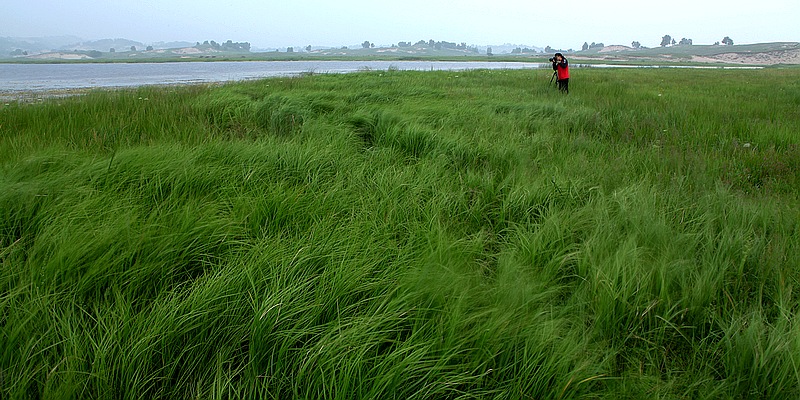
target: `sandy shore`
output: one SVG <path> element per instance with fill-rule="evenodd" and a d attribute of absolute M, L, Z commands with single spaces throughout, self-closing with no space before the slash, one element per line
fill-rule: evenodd
<path fill-rule="evenodd" d="M 6 104 L 11 102 L 28 103 L 34 103 L 43 101 L 47 99 L 64 98 L 83 95 L 94 89 L 86 88 L 80 89 L 61 89 L 49 90 L 27 91 L 0 91 L 0 103 Z"/>
<path fill-rule="evenodd" d="M 789 49 L 755 53 L 740 53 L 734 52 L 703 56 L 693 55 L 689 61 L 698 63 L 763 66 L 768 66 L 781 64 L 786 65 L 800 65 L 800 49 Z M 620 51 L 631 50 L 622 46 L 610 46 L 599 51 L 598 55 L 592 56 L 587 56 L 573 55 L 571 59 L 577 61 L 581 60 L 592 61 L 629 61 L 637 63 L 658 62 L 679 62 L 682 60 L 674 59 L 672 55 L 633 57 L 631 53 L 625 53 Z"/>

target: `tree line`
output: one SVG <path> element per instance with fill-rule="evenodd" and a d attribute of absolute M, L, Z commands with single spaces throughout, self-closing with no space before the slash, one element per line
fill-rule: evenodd
<path fill-rule="evenodd" d="M 676 41 L 671 35 L 664 35 L 661 40 L 660 45 L 662 47 L 677 45 L 693 45 L 693 40 L 690 38 L 681 38 L 680 41 Z M 595 48 L 602 48 L 606 46 L 602 43 L 598 43 L 592 42 L 590 45 L 588 42 L 584 42 L 582 49 L 584 51 Z M 726 36 L 722 39 L 721 43 L 725 45 L 733 45 L 734 43 L 732 39 L 728 36 Z M 641 43 L 637 41 L 633 41 L 631 45 L 634 49 L 638 49 L 642 48 Z M 720 45 L 720 42 L 715 42 L 714 45 Z"/>
<path fill-rule="evenodd" d="M 664 47 L 671 45 L 693 45 L 692 39 L 687 38 L 683 38 L 678 42 L 673 38 L 669 35 L 664 35 L 659 46 Z M 727 45 L 733 45 L 734 43 L 732 39 L 728 36 L 726 36 L 721 40 L 722 44 Z M 719 45 L 721 42 L 715 42 L 714 45 Z"/>
<path fill-rule="evenodd" d="M 249 42 L 233 42 L 230 40 L 220 44 L 212 40 L 210 41 L 206 40 L 202 44 L 198 41 L 194 47 L 199 49 L 204 50 L 212 49 L 221 51 L 244 52 L 249 52 L 251 46 Z"/>

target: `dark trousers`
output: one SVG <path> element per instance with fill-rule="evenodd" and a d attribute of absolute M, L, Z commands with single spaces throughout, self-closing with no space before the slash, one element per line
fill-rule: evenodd
<path fill-rule="evenodd" d="M 558 89 L 566 94 L 568 94 L 568 86 L 569 78 L 561 80 L 559 80 L 557 81 L 558 87 Z"/>

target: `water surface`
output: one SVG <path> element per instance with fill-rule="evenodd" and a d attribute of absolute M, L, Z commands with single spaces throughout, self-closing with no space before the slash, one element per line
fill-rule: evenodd
<path fill-rule="evenodd" d="M 294 76 L 305 73 L 346 73 L 367 70 L 458 70 L 481 69 L 512 69 L 539 68 L 538 63 L 492 62 L 393 61 L 252 61 L 230 62 L 212 62 L 129 63 L 96 64 L 92 63 L 56 64 L 0 64 L 0 92 L 26 92 L 115 87 L 133 87 L 147 85 L 167 85 L 234 81 L 283 76 Z"/>

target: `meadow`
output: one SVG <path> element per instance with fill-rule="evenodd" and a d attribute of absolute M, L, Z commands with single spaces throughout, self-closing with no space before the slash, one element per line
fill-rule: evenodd
<path fill-rule="evenodd" d="M 317 75 L 215 85 L 95 91 L 76 97 L 0 105 L 0 397 L 6 399 L 233 398 L 296 399 L 726 399 L 800 398 L 800 235 L 800 69 L 710 70 L 574 68 L 569 96 L 548 85 L 550 70 L 439 72 L 370 71 L 344 75 Z"/>

